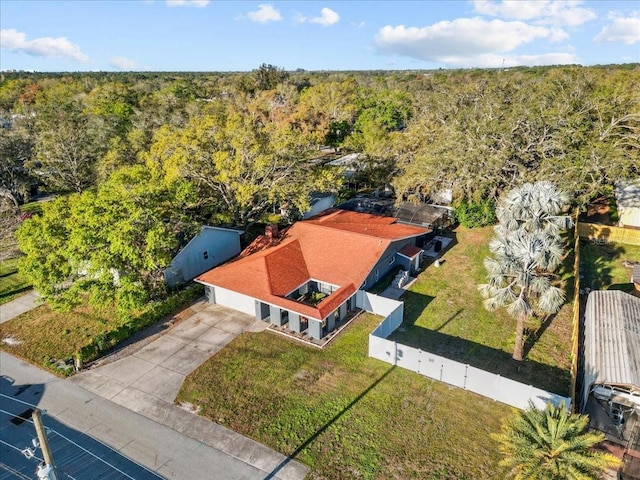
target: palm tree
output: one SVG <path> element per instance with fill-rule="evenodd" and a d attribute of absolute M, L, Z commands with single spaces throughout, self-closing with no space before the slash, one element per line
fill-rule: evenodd
<path fill-rule="evenodd" d="M 499 448 L 503 456 L 500 465 L 505 468 L 508 477 L 517 480 L 591 480 L 601 478 L 607 469 L 618 466 L 621 460 L 610 454 L 596 451 L 592 448 L 604 440 L 604 434 L 587 431 L 589 416 L 576 414 L 569 416 L 563 402 L 558 406 L 548 403 L 545 410 L 538 410 L 531 403 L 528 409 L 506 419 L 500 433 L 491 436 L 499 442 Z"/>
<path fill-rule="evenodd" d="M 508 235 L 498 234 L 490 243 L 489 248 L 493 256 L 485 259 L 484 264 L 488 274 L 488 283 L 479 285 L 478 288 L 485 299 L 484 305 L 487 310 L 493 311 L 500 307 L 506 307 L 507 312 L 516 319 L 516 335 L 513 358 L 519 361 L 523 360 L 523 346 L 524 330 L 527 320 L 536 313 L 556 313 L 564 302 L 565 296 L 563 290 L 553 285 L 556 276 L 551 274 L 561 262 L 563 253 L 562 249 L 552 236 L 544 232 L 531 233 L 518 231 Z"/>
<path fill-rule="evenodd" d="M 509 191 L 500 201 L 496 208 L 496 216 L 499 222 L 497 230 L 501 232 L 510 232 L 521 230 L 533 232 L 542 230 L 550 234 L 557 235 L 563 230 L 571 227 L 572 223 L 571 217 L 561 214 L 569 204 L 569 200 L 565 192 L 557 190 L 553 183 L 546 181 L 541 181 L 534 183 L 526 183 Z"/>
<path fill-rule="evenodd" d="M 556 313 L 564 303 L 565 295 L 562 289 L 554 285 L 556 277 L 553 272 L 561 264 L 563 253 L 559 231 L 571 224 L 570 217 L 560 215 L 566 201 L 564 195 L 556 190 L 550 182 L 538 182 L 534 184 L 526 184 L 511 191 L 499 202 L 496 212 L 500 223 L 495 227 L 496 235 L 489 246 L 492 257 L 485 258 L 484 264 L 488 274 L 488 283 L 477 285 L 483 297 L 485 309 L 492 311 L 505 306 L 508 313 L 516 319 L 516 335 L 513 358 L 519 361 L 523 359 L 524 328 L 528 319 L 537 313 L 548 314 Z"/>

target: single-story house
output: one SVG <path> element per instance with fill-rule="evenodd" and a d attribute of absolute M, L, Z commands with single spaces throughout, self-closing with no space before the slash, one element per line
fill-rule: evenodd
<path fill-rule="evenodd" d="M 620 182 L 616 185 L 616 197 L 618 209 L 618 226 L 624 227 L 640 228 L 640 180 L 634 180 L 636 181 Z"/>
<path fill-rule="evenodd" d="M 618 290 L 599 290 L 590 293 L 587 300 L 584 323 L 584 369 L 582 389 L 581 411 L 589 415 L 590 427 L 602 431 L 608 443 L 620 445 L 624 450 L 623 468 L 619 473 L 619 478 L 639 478 L 631 473 L 640 471 L 640 298 Z"/>
<path fill-rule="evenodd" d="M 241 250 L 240 239 L 242 231 L 218 227 L 203 226 L 199 234 L 194 237 L 175 255 L 170 264 L 164 271 L 165 283 L 170 286 L 186 283 L 201 274 L 239 254 Z"/>
<path fill-rule="evenodd" d="M 341 325 L 350 311 L 356 310 L 355 297 L 357 292 L 371 287 L 390 270 L 399 265 L 409 268 L 415 267 L 420 249 L 432 234 L 432 230 L 397 223 L 395 218 L 331 209 L 310 219 L 300 221 L 280 233 L 275 227 L 267 229 L 266 234 L 258 238 L 234 260 L 198 276 L 195 280 L 204 285 L 208 300 L 243 312 L 297 334 L 306 334 L 311 340 L 319 340 Z"/>
<path fill-rule="evenodd" d="M 349 153 L 337 159 L 327 163 L 327 165 L 332 166 L 337 166 L 345 168 L 345 177 L 349 179 L 358 173 L 363 168 L 364 160 L 365 156 L 360 153 Z"/>

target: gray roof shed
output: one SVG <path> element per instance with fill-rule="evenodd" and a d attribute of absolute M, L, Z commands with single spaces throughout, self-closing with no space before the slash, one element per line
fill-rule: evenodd
<path fill-rule="evenodd" d="M 584 334 L 584 364 L 583 407 L 586 402 L 591 389 L 595 385 L 618 388 L 640 395 L 640 298 L 618 290 L 598 290 L 590 293 L 586 304 Z"/>

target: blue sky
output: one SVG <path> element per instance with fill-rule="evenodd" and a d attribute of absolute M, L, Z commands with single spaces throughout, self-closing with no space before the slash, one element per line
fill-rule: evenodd
<path fill-rule="evenodd" d="M 494 67 L 524 65 L 575 64 L 587 65 L 640 62 L 640 0 L 607 1 L 537 0 L 496 1 L 492 0 L 460 1 L 288 1 L 154 0 L 71 0 L 0 0 L 0 69 L 49 71 L 250 71 L 264 62 L 291 70 L 371 70 Z"/>

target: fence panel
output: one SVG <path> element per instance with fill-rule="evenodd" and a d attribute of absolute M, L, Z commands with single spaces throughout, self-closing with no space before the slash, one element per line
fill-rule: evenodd
<path fill-rule="evenodd" d="M 496 400 L 497 392 L 500 388 L 500 381 L 502 377 L 499 375 L 495 374 L 470 366 L 469 368 L 466 389 L 474 392 L 480 395 Z"/>
<path fill-rule="evenodd" d="M 640 229 L 626 228 L 597 224 L 579 222 L 577 226 L 577 230 L 580 237 L 589 239 L 593 241 L 605 243 L 622 243 L 632 245 L 640 245 Z"/>
<path fill-rule="evenodd" d="M 441 359 L 442 368 L 441 381 L 465 389 L 467 377 L 467 371 L 468 365 L 442 357 L 440 357 Z"/>
<path fill-rule="evenodd" d="M 453 360 L 388 340 L 377 335 L 388 335 L 395 329 L 396 319 L 390 318 L 384 320 L 369 337 L 369 356 L 415 372 L 427 377 L 461 388 L 521 409 L 527 409 L 530 401 L 540 408 L 544 408 L 545 402 L 550 401 L 556 404 L 563 402 L 568 406 L 572 405 L 570 399 L 494 374 L 482 370 Z"/>
<path fill-rule="evenodd" d="M 376 336 L 370 333 L 369 338 L 369 356 L 389 363 L 394 364 L 396 354 L 395 349 L 395 343 L 391 341 Z"/>
<path fill-rule="evenodd" d="M 397 365 L 403 368 L 411 370 L 415 372 L 419 372 L 420 368 L 420 350 L 400 344 L 397 344 Z"/>

